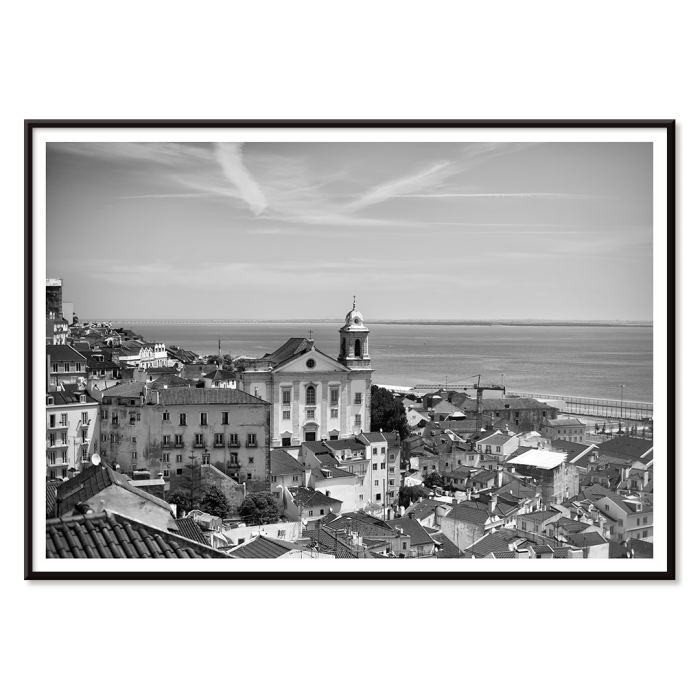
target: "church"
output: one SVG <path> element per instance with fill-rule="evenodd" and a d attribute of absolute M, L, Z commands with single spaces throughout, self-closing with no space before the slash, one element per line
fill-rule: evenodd
<path fill-rule="evenodd" d="M 369 331 L 353 301 L 353 308 L 346 316 L 344 325 L 339 330 L 339 352 L 336 360 L 318 349 L 312 338 L 292 338 L 275 351 L 257 359 L 246 359 L 238 366 L 237 387 L 272 404 L 270 434 L 272 447 L 297 446 L 303 442 L 344 439 L 370 430 L 371 378 L 372 372 L 368 341 Z"/>

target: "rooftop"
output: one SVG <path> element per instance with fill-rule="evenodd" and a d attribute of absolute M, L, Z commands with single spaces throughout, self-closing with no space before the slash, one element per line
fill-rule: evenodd
<path fill-rule="evenodd" d="M 420 523 L 416 520 L 405 517 L 387 521 L 387 523 L 393 530 L 397 531 L 401 530 L 403 535 L 409 535 L 411 542 L 411 546 L 434 545 L 434 541 Z"/>
<path fill-rule="evenodd" d="M 236 547 L 230 551 L 231 556 L 238 558 L 256 559 L 265 558 L 277 558 L 287 553 L 292 550 L 302 550 L 303 547 L 284 540 L 274 539 L 261 534 L 253 539 L 246 542 Z"/>
<path fill-rule="evenodd" d="M 153 559 L 176 558 L 228 558 L 226 554 L 177 534 L 158 529 L 122 515 L 104 511 L 99 513 L 50 519 L 46 523 L 46 558 L 136 558 Z"/>
<path fill-rule="evenodd" d="M 529 451 L 508 460 L 506 464 L 516 466 L 529 466 L 544 469 L 552 469 L 557 467 L 567 460 L 568 456 L 567 454 L 537 449 L 531 449 Z"/>
<path fill-rule="evenodd" d="M 266 401 L 237 389 L 224 388 L 219 389 L 190 388 L 179 387 L 165 389 L 158 392 L 157 403 L 164 405 L 213 405 L 217 404 L 236 405 L 247 404 L 270 405 Z"/>

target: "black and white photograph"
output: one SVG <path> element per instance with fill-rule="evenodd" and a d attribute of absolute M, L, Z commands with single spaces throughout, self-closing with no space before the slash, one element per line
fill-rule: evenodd
<path fill-rule="evenodd" d="M 373 129 L 223 127 L 194 123 L 177 128 L 33 128 L 33 195 L 46 220 L 33 219 L 34 244 L 45 256 L 45 269 L 34 268 L 34 445 L 32 465 L 34 570 L 46 576 L 124 574 L 316 575 L 506 577 L 662 577 L 672 568 L 668 537 L 674 463 L 665 432 L 669 417 L 665 260 L 669 236 L 666 202 L 669 121 L 570 129 L 563 123 L 546 130 L 418 124 L 410 132 L 377 123 Z"/>

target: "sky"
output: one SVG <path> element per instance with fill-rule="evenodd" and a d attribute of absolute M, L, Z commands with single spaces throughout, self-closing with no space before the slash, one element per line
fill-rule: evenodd
<path fill-rule="evenodd" d="M 357 308 L 369 319 L 508 319 L 652 321 L 652 145 L 647 143 L 503 143 L 52 143 L 47 146 L 47 276 L 64 279 L 64 300 L 73 302 L 78 317 L 112 319 L 334 319 L 344 317 L 357 297 Z"/>

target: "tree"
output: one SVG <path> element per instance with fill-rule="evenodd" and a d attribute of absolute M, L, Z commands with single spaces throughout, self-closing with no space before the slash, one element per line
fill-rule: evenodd
<path fill-rule="evenodd" d="M 599 432 L 600 428 L 600 427 L 596 422 L 594 428 L 596 435 Z"/>
<path fill-rule="evenodd" d="M 250 495 L 245 498 L 238 509 L 240 517 L 242 518 L 246 525 L 263 525 L 278 522 L 279 518 L 279 512 L 276 501 L 271 493 L 263 492 L 258 492 Z"/>
<path fill-rule="evenodd" d="M 199 502 L 199 508 L 209 514 L 214 515 L 223 519 L 229 516 L 231 511 L 231 506 L 224 492 L 219 488 L 212 485 L 205 489 Z"/>
<path fill-rule="evenodd" d="M 618 424 L 618 429 L 617 433 L 618 435 L 622 435 L 623 433 L 622 424 L 620 421 Z"/>
<path fill-rule="evenodd" d="M 385 432 L 389 432 L 398 431 L 401 440 L 403 441 L 410 433 L 410 429 L 407 421 L 405 408 L 400 400 L 394 398 L 391 392 L 386 389 L 372 385 L 371 390 L 371 431 L 375 432 L 381 430 Z"/>
<path fill-rule="evenodd" d="M 169 494 L 167 499 L 168 503 L 176 504 L 179 516 L 192 510 L 198 506 L 194 504 L 188 494 L 181 490 L 177 490 Z"/>
<path fill-rule="evenodd" d="M 443 478 L 438 471 L 433 471 L 424 479 L 423 486 L 428 489 L 433 489 L 437 487 L 442 488 L 444 483 Z"/>
<path fill-rule="evenodd" d="M 399 506 L 406 508 L 420 499 L 429 495 L 426 489 L 421 486 L 404 486 L 399 489 Z"/>

